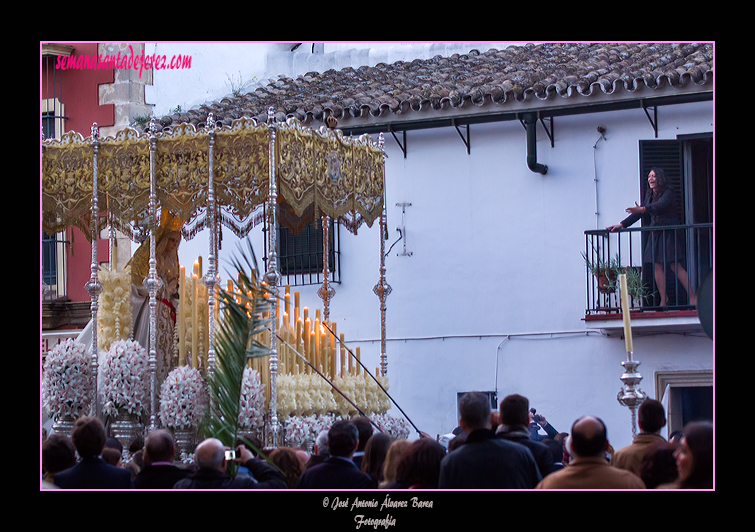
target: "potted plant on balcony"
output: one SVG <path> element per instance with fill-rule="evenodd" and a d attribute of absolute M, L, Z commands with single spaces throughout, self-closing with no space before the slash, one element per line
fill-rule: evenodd
<path fill-rule="evenodd" d="M 626 274 L 628 295 L 635 300 L 647 297 L 650 293 L 647 287 L 642 280 L 641 269 L 629 266 L 625 267 L 621 267 L 617 266 L 615 273 L 617 279 L 619 274 Z"/>
<path fill-rule="evenodd" d="M 589 257 L 583 251 L 581 254 L 589 271 L 595 276 L 598 282 L 598 289 L 600 293 L 607 294 L 614 293 L 617 287 L 616 281 L 618 277 L 619 265 L 618 254 L 613 259 L 607 260 L 603 259 L 599 251 L 597 251 L 593 254 L 594 260 Z"/>

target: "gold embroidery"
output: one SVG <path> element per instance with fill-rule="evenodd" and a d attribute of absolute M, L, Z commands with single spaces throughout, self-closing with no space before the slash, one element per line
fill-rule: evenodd
<path fill-rule="evenodd" d="M 382 152 L 367 135 L 354 139 L 344 137 L 340 131 L 323 128 L 317 131 L 304 127 L 297 120 L 291 119 L 277 127 L 276 154 L 276 171 L 279 193 L 291 207 L 295 216 L 300 217 L 311 209 L 315 217 L 325 215 L 346 221 L 346 226 L 355 232 L 358 225 L 365 222 L 370 226 L 382 211 L 384 168 Z M 262 218 L 259 214 L 268 198 L 270 129 L 266 124 L 257 125 L 254 121 L 242 118 L 216 130 L 213 164 L 214 185 L 220 222 L 229 227 L 239 236 L 243 236 Z M 157 134 L 155 169 L 157 199 L 163 211 L 170 211 L 184 222 L 184 237 L 188 238 L 205 225 L 209 168 L 209 133 L 204 129 L 197 131 L 191 124 L 181 124 L 169 132 Z M 71 225 L 80 226 L 89 239 L 92 233 L 87 228 L 90 214 L 93 177 L 93 140 L 70 131 L 59 140 L 49 139 L 43 142 L 43 181 L 42 185 L 43 229 L 50 234 Z M 108 210 L 119 229 L 135 239 L 136 231 L 131 227 L 146 217 L 150 188 L 150 137 L 127 127 L 114 137 L 100 139 L 98 162 L 98 199 L 101 211 Z"/>

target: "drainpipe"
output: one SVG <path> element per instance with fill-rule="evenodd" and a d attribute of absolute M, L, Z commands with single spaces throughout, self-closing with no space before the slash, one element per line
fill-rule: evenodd
<path fill-rule="evenodd" d="M 537 153 L 536 144 L 537 140 L 536 129 L 536 116 L 533 114 L 526 114 L 524 118 L 526 132 L 527 148 L 527 165 L 530 170 L 545 175 L 547 172 L 547 166 L 537 162 Z"/>

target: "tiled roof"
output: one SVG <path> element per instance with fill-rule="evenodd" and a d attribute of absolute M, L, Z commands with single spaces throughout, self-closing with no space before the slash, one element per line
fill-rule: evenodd
<path fill-rule="evenodd" d="M 601 92 L 610 95 L 643 89 L 680 88 L 691 84 L 706 85 L 705 90 L 711 90 L 713 71 L 713 43 L 658 43 L 618 44 L 563 43 L 515 46 L 481 53 L 475 50 L 466 54 L 365 67 L 307 73 L 294 79 L 285 77 L 241 96 L 224 98 L 189 111 L 162 117 L 159 122 L 163 128 L 187 121 L 198 127 L 203 126 L 208 113 L 213 112 L 217 121 L 223 125 L 243 116 L 266 122 L 268 106 L 275 107 L 278 121 L 292 116 L 303 122 L 322 121 L 329 115 L 354 122 L 367 121 L 372 117 L 401 116 L 402 120 L 425 118 L 433 110 L 466 108 L 472 106 L 507 105 L 535 100 L 556 101 L 561 98 L 575 99 Z"/>

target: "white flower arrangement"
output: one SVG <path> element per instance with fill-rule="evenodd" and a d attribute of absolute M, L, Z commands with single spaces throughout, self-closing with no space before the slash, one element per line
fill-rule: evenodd
<path fill-rule="evenodd" d="M 92 385 L 91 380 L 90 358 L 84 345 L 70 338 L 61 342 L 48 352 L 43 369 L 44 375 L 42 385 L 42 393 L 43 405 L 48 411 L 50 417 L 55 420 L 67 416 L 80 417 L 88 412 L 90 403 Z"/>
<path fill-rule="evenodd" d="M 391 400 L 388 396 L 382 389 L 377 392 L 378 397 L 377 402 L 377 406 L 374 413 L 383 414 L 386 412 L 392 407 Z M 387 391 L 389 388 L 389 384 L 388 377 L 383 375 L 377 375 L 376 377 L 383 389 Z"/>
<path fill-rule="evenodd" d="M 339 395 L 324 378 L 314 375 L 310 388 L 310 392 L 314 406 L 314 413 L 322 416 L 337 410 L 337 404 L 334 397 L 334 393 Z"/>
<path fill-rule="evenodd" d="M 288 374 L 283 374 L 278 376 L 277 381 L 277 400 L 276 407 L 279 417 L 285 418 L 296 413 L 297 407 L 294 375 Z"/>
<path fill-rule="evenodd" d="M 388 378 L 380 375 L 376 377 L 380 385 L 367 375 L 338 375 L 332 379 L 333 386 L 317 374 L 291 374 L 285 373 L 278 376 L 277 385 L 277 413 L 281 419 L 287 419 L 283 422 L 286 440 L 301 444 L 314 439 L 322 428 L 323 420 L 330 420 L 324 427 L 328 429 L 333 419 L 340 418 L 348 419 L 360 413 L 351 403 L 355 403 L 368 416 L 377 415 L 383 424 L 395 434 L 408 436 L 410 430 L 402 422 L 383 416 L 391 408 L 391 401 L 381 388 L 388 389 Z M 350 402 L 333 387 L 338 388 L 352 401 Z"/>
<path fill-rule="evenodd" d="M 334 390 L 333 395 L 337 406 L 334 411 L 342 417 L 348 417 L 357 413 L 356 409 L 343 396 L 347 397 L 357 404 L 360 404 L 355 400 L 356 392 L 356 381 L 354 376 L 350 375 L 338 376 L 333 379 L 333 383 L 344 395 L 342 394 Z"/>
<path fill-rule="evenodd" d="M 242 379 L 242 384 L 240 398 L 239 425 L 245 429 L 258 429 L 262 428 L 264 424 L 265 404 L 265 395 L 264 390 L 265 386 L 261 381 L 259 373 L 254 369 L 246 367 Z"/>
<path fill-rule="evenodd" d="M 196 369 L 189 366 L 179 366 L 170 372 L 161 386 L 160 395 L 160 406 L 159 415 L 161 423 L 165 426 L 184 430 L 196 427 L 207 411 L 209 404 L 209 395 L 206 384 L 200 372 Z"/>
<path fill-rule="evenodd" d="M 410 432 L 410 424 L 403 418 L 397 418 L 384 413 L 382 414 L 373 414 L 368 417 L 384 432 L 397 439 L 407 439 Z"/>
<path fill-rule="evenodd" d="M 323 430 L 328 430 L 337 418 L 334 414 L 319 415 L 314 414 L 304 417 L 291 417 L 283 422 L 284 436 L 286 444 L 290 446 L 305 446 L 310 443 L 314 442 L 318 434 Z"/>
<path fill-rule="evenodd" d="M 138 342 L 131 340 L 120 340 L 112 343 L 104 358 L 102 388 L 104 413 L 109 416 L 114 416 L 119 413 L 142 414 L 145 410 L 148 394 L 148 359 L 146 350 Z"/>

